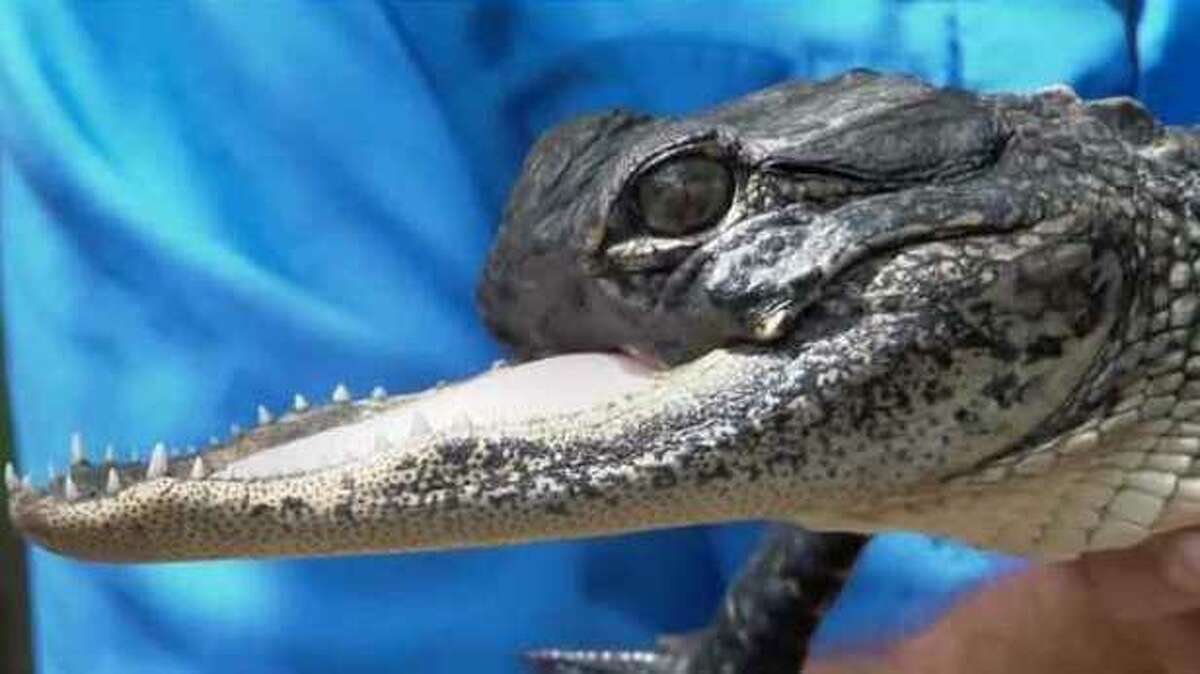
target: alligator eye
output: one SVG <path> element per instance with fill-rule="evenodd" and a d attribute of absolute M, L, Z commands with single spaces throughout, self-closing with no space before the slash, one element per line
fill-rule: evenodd
<path fill-rule="evenodd" d="M 639 178 L 636 187 L 638 207 L 647 227 L 659 233 L 673 235 L 687 234 L 715 224 L 730 207 L 734 190 L 733 179 L 729 171 L 722 163 L 704 156 L 692 155 L 668 161 L 654 168 Z"/>

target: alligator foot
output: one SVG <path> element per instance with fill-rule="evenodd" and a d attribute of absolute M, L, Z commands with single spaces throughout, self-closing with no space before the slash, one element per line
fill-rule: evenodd
<path fill-rule="evenodd" d="M 705 674 L 723 672 L 754 672 L 758 674 L 796 674 L 808 655 L 808 645 L 826 609 L 838 595 L 867 537 L 856 534 L 819 534 L 780 524 L 773 531 L 728 592 L 711 627 L 683 636 L 663 638 L 656 651 L 590 651 L 544 650 L 526 655 L 532 670 L 538 674 Z"/>

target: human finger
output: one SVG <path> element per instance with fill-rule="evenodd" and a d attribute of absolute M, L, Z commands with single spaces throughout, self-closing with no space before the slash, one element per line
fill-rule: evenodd
<path fill-rule="evenodd" d="M 1134 548 L 1088 553 L 1072 564 L 1072 568 L 1082 576 L 1094 601 L 1111 617 L 1118 620 L 1148 620 L 1200 610 L 1200 528 L 1160 536 Z"/>

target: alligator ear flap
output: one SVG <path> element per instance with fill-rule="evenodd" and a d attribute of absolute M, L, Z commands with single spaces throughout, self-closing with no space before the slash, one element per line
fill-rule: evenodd
<path fill-rule="evenodd" d="M 1151 113 L 1138 101 L 1128 96 L 1118 96 L 1090 101 L 1085 104 L 1085 109 L 1089 115 L 1104 123 L 1128 141 L 1137 145 L 1148 145 L 1161 135 L 1162 129 Z"/>

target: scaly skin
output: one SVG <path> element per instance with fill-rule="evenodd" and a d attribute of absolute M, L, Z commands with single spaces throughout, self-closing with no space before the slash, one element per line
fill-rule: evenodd
<path fill-rule="evenodd" d="M 65 555 L 114 561 L 376 552 L 504 543 L 743 519 L 791 520 L 811 529 L 866 532 L 913 527 L 1016 553 L 1055 558 L 1137 542 L 1152 532 L 1200 523 L 1200 334 L 1196 333 L 1200 254 L 1200 142 L 1185 130 L 1160 127 L 1137 103 L 1122 98 L 1085 103 L 1063 88 L 1026 96 L 983 96 L 932 88 L 915 80 L 856 72 L 819 84 L 779 86 L 686 120 L 661 120 L 620 112 L 577 120 L 548 133 L 531 152 L 482 281 L 480 300 L 488 324 L 523 360 L 573 351 L 623 351 L 658 369 L 619 395 L 569 412 L 459 424 L 435 417 L 431 433 L 408 412 L 456 391 L 336 403 L 265 424 L 205 453 L 195 478 L 195 457 L 173 458 L 149 473 L 144 465 L 75 463 L 68 475 L 41 489 L 10 484 L 10 514 L 29 539 Z M 336 465 L 300 461 L 293 475 L 247 468 L 269 448 L 283 452 L 302 441 L 344 448 L 354 457 Z"/>

